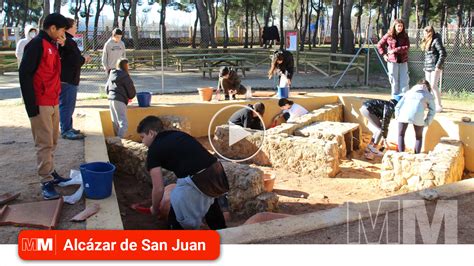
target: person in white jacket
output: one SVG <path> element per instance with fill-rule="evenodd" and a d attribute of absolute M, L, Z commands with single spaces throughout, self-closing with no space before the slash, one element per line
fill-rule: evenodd
<path fill-rule="evenodd" d="M 16 48 L 15 55 L 18 61 L 18 66 L 20 65 L 23 55 L 25 46 L 37 35 L 38 31 L 34 26 L 30 25 L 29 25 L 25 27 L 24 35 L 25 33 L 25 38 L 24 38 L 17 42 Z"/>

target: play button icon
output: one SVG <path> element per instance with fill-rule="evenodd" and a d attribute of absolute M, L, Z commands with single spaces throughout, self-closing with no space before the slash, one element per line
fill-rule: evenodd
<path fill-rule="evenodd" d="M 210 122 L 208 130 L 208 139 L 211 146 L 214 151 L 219 157 L 232 162 L 252 162 L 250 160 L 261 150 L 265 135 L 265 125 L 261 116 L 253 110 L 250 106 L 238 104 L 232 104 L 220 109 L 213 117 Z M 263 126 L 264 130 L 254 130 L 237 125 L 229 121 L 232 114 L 245 108 L 257 116 Z"/>
<path fill-rule="evenodd" d="M 234 124 L 231 122 L 229 122 L 229 146 L 231 146 L 251 135 L 253 133 L 251 133 L 247 131 L 242 127 Z"/>

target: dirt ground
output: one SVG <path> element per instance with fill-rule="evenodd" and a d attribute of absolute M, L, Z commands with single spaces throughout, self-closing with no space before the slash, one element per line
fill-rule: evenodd
<path fill-rule="evenodd" d="M 349 223 L 295 235 L 287 237 L 272 239 L 259 243 L 262 244 L 354 244 L 395 243 L 403 243 L 403 218 L 407 219 L 407 217 L 403 217 L 404 213 L 392 212 L 386 217 L 384 213 L 376 217 L 369 218 L 361 220 L 366 230 L 362 232 L 359 221 Z M 459 244 L 474 244 L 474 225 L 471 223 L 474 218 L 474 193 L 464 195 L 448 199 L 457 201 L 457 242 Z M 426 212 L 428 216 L 428 222 L 433 222 L 434 213 L 439 211 L 436 201 L 426 203 Z M 447 225 L 445 219 L 440 228 L 438 237 L 434 242 L 440 244 L 445 243 L 445 235 L 446 231 L 445 226 L 453 226 Z M 418 244 L 434 244 L 425 239 L 424 240 L 418 225 L 415 234 L 415 242 Z M 436 234 L 439 232 L 433 229 L 432 233 Z M 423 208 L 416 209 L 423 213 Z M 389 224 L 384 224 L 386 218 Z M 430 232 L 426 230 L 425 234 Z M 433 236 L 429 234 L 425 236 Z"/>
<path fill-rule="evenodd" d="M 344 161 L 341 167 L 342 171 L 334 178 L 314 178 L 309 180 L 296 174 L 277 170 L 277 179 L 274 192 L 280 196 L 279 213 L 299 214 L 333 207 L 348 201 L 355 202 L 371 200 L 389 196 L 394 194 L 382 192 L 378 187 L 378 172 L 380 165 L 380 160 L 371 162 L 366 161 L 360 152 L 353 155 L 351 160 Z M 38 178 L 36 174 L 35 151 L 28 119 L 24 107 L 21 103 L 7 102 L 0 102 L 0 193 L 11 192 L 21 192 L 20 198 L 11 203 L 21 203 L 41 200 Z M 128 208 L 128 204 L 140 201 L 147 196 L 146 188 L 135 188 L 133 177 L 117 181 L 116 186 L 127 188 L 126 194 L 119 195 L 119 202 L 121 214 L 127 229 L 150 229 L 162 226 L 148 216 L 141 215 Z M 84 142 L 60 139 L 55 156 L 56 168 L 60 174 L 68 176 L 70 169 L 77 169 L 84 160 Z M 81 129 L 88 113 L 107 108 L 109 103 L 104 99 L 78 101 L 74 121 L 75 128 Z M 464 116 L 474 117 L 474 105 L 470 103 L 444 100 L 445 112 L 438 114 L 455 119 L 459 119 Z M 74 205 L 64 205 L 59 226 L 60 229 L 76 229 L 85 228 L 85 224 L 67 222 L 71 217 L 84 208 L 84 200 Z M 154 95 L 152 102 L 161 104 L 174 103 L 199 102 L 198 94 L 174 94 L 172 95 Z M 22 228 L 11 226 L 3 226 L 0 231 L 0 243 L 16 243 L 17 235 Z M 347 89 L 337 93 L 376 98 L 388 98 L 386 91 L 376 92 L 372 91 L 366 92 L 359 89 Z M 312 95 L 321 95 L 329 93 L 317 90 L 309 92 Z M 74 188 L 60 189 L 63 194 L 69 194 L 73 192 Z M 241 219 L 230 224 L 235 225 L 239 224 Z M 136 99 L 132 105 L 136 105 Z"/>

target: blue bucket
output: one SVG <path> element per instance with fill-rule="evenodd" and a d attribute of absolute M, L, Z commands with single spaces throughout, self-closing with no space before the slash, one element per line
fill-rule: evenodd
<path fill-rule="evenodd" d="M 137 99 L 138 101 L 139 107 L 149 107 L 151 102 L 152 95 L 151 92 L 139 92 L 135 95 L 137 95 Z"/>
<path fill-rule="evenodd" d="M 106 198 L 110 196 L 112 192 L 112 184 L 114 173 L 116 168 L 113 164 L 104 162 L 94 162 L 90 163 L 80 164 L 80 169 L 84 187 L 86 197 L 92 199 L 102 199 Z"/>
<path fill-rule="evenodd" d="M 287 87 L 277 87 L 277 98 L 281 99 L 282 98 L 289 98 L 289 88 Z"/>

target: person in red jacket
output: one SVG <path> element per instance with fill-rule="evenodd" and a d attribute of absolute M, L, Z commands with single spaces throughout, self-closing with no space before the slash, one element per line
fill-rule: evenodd
<path fill-rule="evenodd" d="M 65 42 L 65 31 L 68 25 L 67 19 L 58 13 L 53 13 L 45 17 L 43 24 L 43 30 L 33 39 L 27 44 L 19 70 L 19 75 L 21 91 L 27 113 L 30 120 L 31 127 L 36 149 L 38 174 L 41 180 L 43 199 L 55 199 L 60 197 L 53 185 L 70 180 L 61 176 L 55 171 L 54 164 L 54 152 L 56 147 L 59 134 L 59 109 L 58 107 L 61 88 L 60 75 L 61 77 L 61 62 L 57 46 Z"/>
<path fill-rule="evenodd" d="M 410 44 L 408 35 L 405 30 L 405 26 L 403 20 L 397 19 L 389 30 L 377 44 L 378 51 L 387 63 L 388 73 L 391 86 L 391 90 L 392 98 L 398 101 L 409 88 L 408 61 L 408 52 Z"/>

